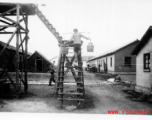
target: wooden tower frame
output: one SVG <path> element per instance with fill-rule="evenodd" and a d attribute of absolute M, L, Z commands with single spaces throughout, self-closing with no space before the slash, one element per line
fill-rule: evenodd
<path fill-rule="evenodd" d="M 20 4 L 15 4 L 15 7 L 13 4 L 13 8 L 11 5 L 11 8 L 7 10 L 0 14 L 0 23 L 1 21 L 0 28 L 0 34 L 11 34 L 11 36 L 8 40 L 7 43 L 0 52 L 0 61 L 2 58 L 2 54 L 4 54 L 7 58 L 9 61 L 8 63 L 2 66 L 2 71 L 0 74 L 0 78 L 2 77 L 5 72 L 7 78 L 13 86 L 17 94 L 18 97 L 21 89 L 21 83 L 23 83 L 24 89 L 24 90 L 26 93 L 28 88 L 27 73 L 27 62 L 28 44 L 28 38 L 29 40 L 28 33 L 29 33 L 28 26 L 28 14 L 25 12 L 23 10 Z M 16 34 L 16 52 L 13 57 L 9 58 L 7 51 L 8 50 L 6 50 L 10 43 L 13 39 Z M 13 80 L 7 70 L 7 66 L 10 64 L 13 64 L 12 61 L 15 57 L 15 70 L 16 76 L 15 80 Z M 22 51 L 23 55 L 23 61 L 20 61 L 19 56 L 19 52 Z M 10 31 L 7 30 L 11 27 L 15 28 L 15 30 L 10 32 Z M 19 62 L 21 62 L 21 71 L 19 71 Z M 0 6 L 4 7 L 2 6 L 9 5 L 4 3 L 0 5 Z M 11 16 L 16 17 L 16 20 L 14 20 L 10 17 L 13 17 Z M 24 27 L 20 24 L 23 23 L 24 25 Z M 3 22 L 3 26 L 2 24 Z M 23 36 L 24 34 L 24 38 Z"/>

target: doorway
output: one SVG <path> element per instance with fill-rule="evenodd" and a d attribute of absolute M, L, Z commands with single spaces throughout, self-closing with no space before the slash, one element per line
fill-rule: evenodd
<path fill-rule="evenodd" d="M 36 62 L 36 68 L 38 72 L 42 72 L 43 70 L 43 63 L 42 59 L 37 59 Z"/>

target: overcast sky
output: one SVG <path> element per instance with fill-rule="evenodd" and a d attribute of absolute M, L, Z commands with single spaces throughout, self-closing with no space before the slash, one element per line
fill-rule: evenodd
<path fill-rule="evenodd" d="M 150 25 L 152 25 L 152 0 L 27 0 L 22 2 L 30 3 L 38 3 L 39 8 L 46 17 L 50 22 L 56 29 L 65 39 L 69 39 L 70 35 L 66 33 L 72 33 L 73 29 L 77 27 L 80 32 L 91 32 L 83 34 L 90 37 L 95 48 L 93 53 L 87 53 L 87 47 L 88 41 L 84 39 L 83 50 L 83 55 L 92 55 L 96 56 L 126 43 L 128 43 L 138 39 L 140 40 Z M 29 43 L 29 51 L 33 53 L 36 49 L 43 54 L 49 59 L 59 55 L 59 49 L 57 41 L 51 33 L 40 20 L 36 15 L 29 17 L 29 28 L 30 32 L 29 34 L 30 38 Z M 21 2 L 20 0 L 10 0 L 15 2 Z M 41 4 L 46 4 L 46 6 L 41 6 Z M 5 0 L 5 2 L 11 1 L 9 0 Z M 6 39 L 2 41 L 7 41 Z"/>

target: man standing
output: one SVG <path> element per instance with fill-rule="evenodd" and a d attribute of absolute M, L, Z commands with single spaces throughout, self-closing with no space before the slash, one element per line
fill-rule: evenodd
<path fill-rule="evenodd" d="M 100 74 L 100 66 L 102 65 L 98 64 L 98 71 Z"/>
<path fill-rule="evenodd" d="M 73 41 L 74 47 L 75 58 L 75 62 L 79 61 L 78 60 L 78 56 L 81 52 L 81 37 L 87 39 L 88 40 L 92 40 L 90 38 L 86 37 L 80 33 L 79 34 L 78 29 L 74 29 L 73 31 L 73 35 L 71 37 L 70 41 Z"/>
<path fill-rule="evenodd" d="M 54 76 L 55 78 L 54 72 L 55 74 L 55 71 L 52 64 L 51 66 L 50 64 L 50 72 L 51 76 L 49 80 L 49 86 L 51 86 L 53 80 L 54 84 L 55 83 L 55 79 Z"/>

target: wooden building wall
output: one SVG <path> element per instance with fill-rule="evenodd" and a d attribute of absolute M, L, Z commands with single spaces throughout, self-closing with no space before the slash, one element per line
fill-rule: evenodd
<path fill-rule="evenodd" d="M 7 55 L 6 57 L 5 53 L 3 53 L 0 59 L 0 71 L 3 69 L 1 69 L 4 64 L 6 66 L 8 64 L 9 60 L 7 57 L 8 56 L 10 58 L 14 58 L 10 61 L 12 61 L 11 64 L 10 63 L 7 67 L 7 71 L 11 72 L 15 72 L 15 63 L 16 65 L 15 60 L 17 58 L 13 57 L 15 58 L 12 57 L 16 54 L 16 51 L 14 51 L 16 50 L 6 49 Z M 3 48 L 4 47 L 0 45 L 0 52 Z M 23 56 L 23 53 L 20 52 L 19 55 L 22 56 Z"/>
<path fill-rule="evenodd" d="M 51 69 L 50 68 L 49 66 L 52 64 L 42 56 L 40 56 L 42 55 L 37 52 L 36 51 L 33 55 L 28 58 L 28 71 L 31 72 L 47 72 Z M 42 61 L 42 66 L 41 64 Z"/>

